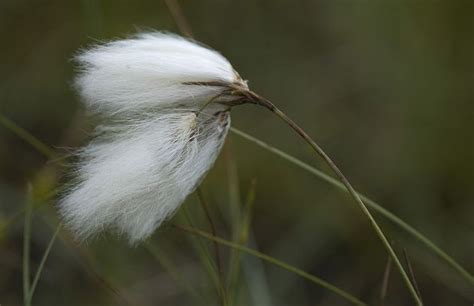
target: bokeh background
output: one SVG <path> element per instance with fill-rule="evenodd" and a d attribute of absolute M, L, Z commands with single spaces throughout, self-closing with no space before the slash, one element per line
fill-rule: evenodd
<path fill-rule="evenodd" d="M 319 0 L 294 1 L 274 0 L 182 0 L 178 2 L 196 38 L 224 54 L 255 91 L 271 99 L 315 138 L 329 153 L 359 191 L 366 194 L 422 232 L 470 271 L 474 270 L 474 2 L 469 0 Z M 201 187 L 219 235 L 232 241 L 246 212 L 250 198 L 254 195 L 247 245 L 318 276 L 374 305 L 380 305 L 382 280 L 387 261 L 386 252 L 361 212 L 346 194 L 235 134 L 229 134 L 224 150 Z M 165 1 L 108 1 L 1 0 L 0 5 L 0 113 L 54 149 L 60 156 L 86 142 L 92 125 L 71 85 L 75 69 L 72 59 L 76 51 L 88 45 L 150 29 L 180 32 Z M 80 246 L 62 229 L 48 259 L 33 299 L 33 305 L 219 305 L 212 277 L 213 244 L 164 225 L 151 239 L 154 251 L 141 245 L 131 248 L 122 239 L 108 235 Z M 46 196 L 64 183 L 67 171 L 3 125 L 0 130 L 0 305 L 22 305 L 23 209 L 30 200 L 35 202 L 31 242 L 31 270 L 35 271 L 58 221 L 54 196 L 45 201 Z M 247 255 L 241 255 L 235 305 L 349 305 L 337 295 L 279 268 Z M 384 218 L 375 214 L 398 253 L 407 252 L 425 305 L 472 305 L 474 294 L 472 285 L 421 243 Z M 233 110 L 233 125 L 321 169 L 331 173 L 292 131 L 267 111 L 250 105 Z M 396 270 L 392 269 L 384 305 L 414 305 Z M 187 214 L 196 227 L 210 231 L 196 196 L 192 194 L 171 223 L 185 222 Z M 226 276 L 233 254 L 227 247 L 219 247 Z"/>

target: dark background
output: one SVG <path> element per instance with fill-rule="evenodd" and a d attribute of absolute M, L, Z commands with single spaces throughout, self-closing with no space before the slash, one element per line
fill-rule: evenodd
<path fill-rule="evenodd" d="M 377 201 L 423 233 L 470 271 L 474 271 L 474 139 L 474 1 L 424 0 L 245 1 L 225 0 L 183 1 L 179 3 L 196 38 L 224 54 L 255 91 L 271 99 L 320 143 L 343 170 L 357 189 Z M 347 195 L 255 145 L 230 133 L 224 150 L 202 186 L 220 237 L 231 239 L 235 210 L 244 207 L 252 179 L 256 181 L 256 198 L 252 214 L 250 246 L 319 276 L 372 304 L 377 304 L 387 255 L 366 219 Z M 125 37 L 138 31 L 153 29 L 180 32 L 164 1 L 41 1 L 1 0 L 0 5 L 0 112 L 61 154 L 86 142 L 91 125 L 71 85 L 74 74 L 73 54 L 93 42 Z M 205 296 L 205 302 L 193 298 L 173 276 L 141 246 L 130 249 L 123 240 L 108 236 L 78 247 L 64 230 L 52 250 L 33 300 L 33 305 L 123 305 L 124 295 L 131 305 L 217 305 L 215 291 L 202 262 L 192 246 L 196 240 L 165 225 L 151 239 L 158 250 L 167 256 L 179 277 Z M 22 266 L 23 216 L 18 215 L 25 205 L 29 183 L 38 199 L 64 182 L 64 171 L 11 131 L 0 125 L 0 224 L 5 225 L 0 232 L 0 305 L 22 305 Z M 347 305 L 345 301 L 332 293 L 278 268 L 244 255 L 237 305 Z M 387 220 L 375 214 L 399 253 L 407 250 L 425 305 L 473 305 L 474 290 L 465 279 L 423 245 Z M 294 133 L 268 112 L 252 106 L 244 106 L 233 110 L 233 125 L 329 173 L 328 169 Z M 34 213 L 32 243 L 32 268 L 34 273 L 58 219 L 52 199 Z M 385 305 L 413 305 L 412 300 L 396 270 L 392 270 Z M 185 205 L 196 226 L 208 230 L 195 196 L 191 195 Z M 221 246 L 224 267 L 228 266 L 229 250 Z M 120 298 L 110 290 L 110 285 L 120 292 Z"/>

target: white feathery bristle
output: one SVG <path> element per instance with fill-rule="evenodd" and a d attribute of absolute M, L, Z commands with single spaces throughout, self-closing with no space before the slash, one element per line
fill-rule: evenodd
<path fill-rule="evenodd" d="M 189 194 L 195 189 L 214 162 L 224 142 L 230 123 L 229 108 L 213 103 L 199 111 L 209 100 L 220 94 L 223 89 L 219 87 L 188 85 L 183 82 L 202 82 L 217 81 L 225 83 L 243 83 L 227 60 L 216 52 L 180 37 L 159 33 L 148 33 L 129 39 L 113 42 L 87 50 L 78 56 L 82 69 L 77 81 L 83 100 L 90 109 L 103 115 L 107 120 L 97 128 L 97 135 L 91 143 L 77 153 L 80 160 L 76 169 L 77 181 L 64 195 L 59 204 L 59 209 L 66 223 L 80 240 L 99 234 L 104 229 L 111 229 L 128 237 L 131 244 L 147 238 L 165 219 L 172 215 Z"/>
<path fill-rule="evenodd" d="M 182 103 L 188 105 L 201 103 L 204 98 L 212 96 L 218 93 L 219 88 L 203 86 L 188 87 L 184 82 L 201 81 L 220 81 L 226 83 L 234 82 L 236 75 L 231 65 L 221 54 L 178 36 L 160 33 L 145 33 L 130 39 L 116 41 L 97 47 L 82 53 L 77 58 L 82 68 L 82 72 L 76 80 L 76 84 L 87 105 L 92 109 L 110 114 L 130 111 L 134 112 L 143 109 L 165 107 Z"/>

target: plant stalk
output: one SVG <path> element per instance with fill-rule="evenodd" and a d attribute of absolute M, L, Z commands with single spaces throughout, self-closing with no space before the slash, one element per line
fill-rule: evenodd
<path fill-rule="evenodd" d="M 341 181 L 367 218 L 369 219 L 370 223 L 394 262 L 413 298 L 418 306 L 423 305 L 408 275 L 386 237 L 376 221 L 351 184 L 342 172 L 325 152 L 308 134 L 291 119 L 270 101 L 250 91 L 247 97 L 250 97 L 251 101 L 261 106 L 265 107 L 281 119 L 287 124 L 312 147 L 312 148 L 327 164 Z"/>

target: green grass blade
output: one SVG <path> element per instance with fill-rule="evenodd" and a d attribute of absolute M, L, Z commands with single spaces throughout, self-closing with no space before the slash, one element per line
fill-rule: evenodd
<path fill-rule="evenodd" d="M 422 243 L 446 262 L 459 273 L 472 285 L 474 285 L 474 277 L 455 260 L 425 236 L 400 218 L 381 206 L 381 205 L 360 193 L 358 193 L 364 203 L 400 227 Z M 344 185 L 334 178 L 294 157 L 258 139 L 235 128 L 231 128 L 231 131 L 235 134 L 288 161 L 293 164 L 347 193 L 347 191 Z"/>
<path fill-rule="evenodd" d="M 2 235 L 7 231 L 10 226 L 20 219 L 25 212 L 26 210 L 26 206 L 25 206 L 4 221 L 0 226 L 0 235 Z M 43 208 L 46 203 L 46 200 L 51 199 L 49 198 L 53 197 L 59 193 L 59 188 L 53 190 L 44 196 L 39 198 L 35 198 L 35 202 L 33 205 L 33 210 L 35 210 Z"/>
<path fill-rule="evenodd" d="M 229 198 L 226 207 L 228 208 L 227 221 L 229 223 L 231 231 L 232 242 L 239 243 L 239 233 L 242 221 L 241 219 L 242 211 L 241 207 L 242 205 L 240 193 L 240 186 L 238 170 L 231 148 L 231 144 L 230 142 L 226 148 L 225 155 L 227 170 L 228 192 Z M 239 251 L 235 249 L 231 249 L 228 263 L 227 288 L 230 305 L 235 305 L 237 297 L 235 293 L 237 289 L 233 280 L 234 277 L 237 272 L 239 265 Z"/>
<path fill-rule="evenodd" d="M 56 152 L 43 142 L 38 139 L 26 130 L 19 126 L 15 123 L 6 117 L 2 114 L 0 114 L 0 124 L 11 131 L 20 138 L 29 144 L 39 152 L 45 156 L 49 158 L 53 158 L 56 156 Z"/>
<path fill-rule="evenodd" d="M 224 276 L 221 263 L 221 257 L 220 253 L 219 246 L 215 241 L 214 243 L 214 249 L 215 265 L 217 270 L 218 284 L 218 290 L 219 296 L 221 300 L 221 305 L 227 305 L 227 293 L 225 289 Z M 211 232 L 215 237 L 216 234 L 216 228 L 213 220 L 209 210 L 208 204 L 200 187 L 198 187 L 196 191 L 197 197 L 206 219 L 209 225 Z"/>
<path fill-rule="evenodd" d="M 251 184 L 250 188 L 248 192 L 245 206 L 244 211 L 242 215 L 242 220 L 239 222 L 240 226 L 236 241 L 234 236 L 233 242 L 236 242 L 241 245 L 245 245 L 247 243 L 248 239 L 252 213 L 255 200 L 256 188 L 256 180 L 254 179 Z M 232 256 L 229 265 L 228 290 L 229 294 L 229 300 L 232 304 L 230 305 L 236 305 L 237 300 L 237 296 L 240 267 L 241 266 L 240 253 L 239 249 L 234 251 L 236 252 L 232 252 Z"/>
<path fill-rule="evenodd" d="M 192 227 L 178 225 L 174 225 L 174 227 L 184 232 L 199 236 L 208 240 L 215 241 L 220 244 L 240 251 L 259 258 L 267 262 L 293 273 L 313 283 L 331 291 L 355 305 L 366 305 L 366 304 L 347 292 L 319 278 L 293 266 L 286 263 L 275 258 L 252 249 L 242 245 L 237 244 L 219 237 L 216 237 L 204 231 L 202 231 Z"/>
<path fill-rule="evenodd" d="M 218 296 L 221 301 L 225 305 L 226 303 L 225 296 L 223 292 L 223 287 L 220 280 L 217 266 L 210 255 L 208 246 L 200 240 L 192 239 L 190 236 L 190 241 L 196 252 L 202 264 L 208 275 L 215 287 Z M 192 227 L 195 227 L 193 220 L 191 218 L 186 206 L 185 205 L 182 209 L 185 222 Z"/>
<path fill-rule="evenodd" d="M 23 285 L 24 305 L 29 306 L 30 284 L 30 251 L 31 233 L 31 229 L 33 206 L 33 200 L 32 189 L 30 185 L 28 188 L 28 194 L 25 211 L 25 215 L 23 245 Z"/>
<path fill-rule="evenodd" d="M 47 247 L 43 255 L 39 266 L 36 273 L 32 284 L 30 290 L 28 298 L 29 303 L 30 305 L 34 294 L 34 292 L 39 280 L 43 269 L 50 252 L 59 232 L 61 228 L 61 222 L 57 227 L 49 242 Z"/>

